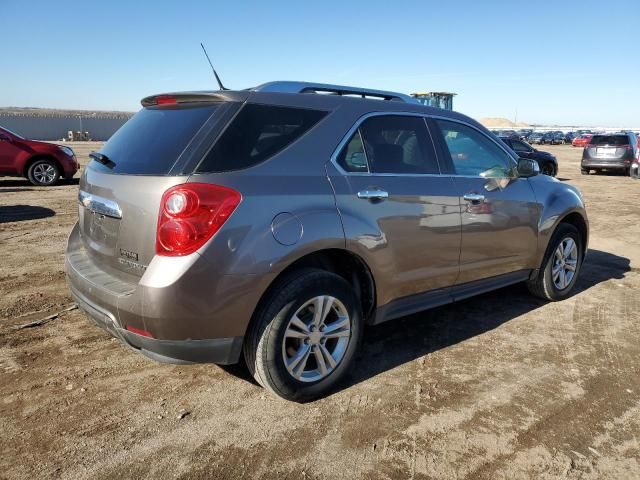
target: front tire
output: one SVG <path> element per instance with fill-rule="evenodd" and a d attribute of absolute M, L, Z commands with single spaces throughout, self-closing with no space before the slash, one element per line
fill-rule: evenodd
<path fill-rule="evenodd" d="M 555 176 L 555 169 L 552 163 L 546 162 L 541 165 L 541 173 L 545 175 L 551 176 Z"/>
<path fill-rule="evenodd" d="M 312 400 L 326 395 L 346 373 L 353 362 L 354 356 L 362 337 L 363 324 L 360 306 L 352 287 L 340 276 L 318 269 L 305 269 L 292 272 L 282 279 L 258 308 L 255 314 L 244 345 L 244 355 L 247 366 L 258 383 L 275 394 L 285 399 L 299 402 Z"/>
<path fill-rule="evenodd" d="M 561 300 L 569 296 L 578 278 L 584 256 L 583 251 L 584 246 L 579 232 L 575 226 L 569 224 L 561 223 L 553 234 L 546 251 L 541 268 L 535 280 L 528 281 L 527 285 L 531 293 L 540 298 L 551 301 Z"/>
<path fill-rule="evenodd" d="M 29 168 L 27 174 L 28 179 L 34 186 L 49 186 L 54 185 L 59 181 L 61 174 L 59 167 L 55 161 L 48 159 L 42 159 L 34 162 Z"/>

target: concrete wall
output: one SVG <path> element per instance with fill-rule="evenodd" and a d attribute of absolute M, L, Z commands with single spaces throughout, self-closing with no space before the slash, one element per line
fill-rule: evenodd
<path fill-rule="evenodd" d="M 0 113 L 0 125 L 26 138 L 38 140 L 59 140 L 66 137 L 69 130 L 80 131 L 80 119 L 76 116 L 14 115 Z M 87 131 L 93 140 L 105 141 L 129 119 L 122 117 L 105 118 L 101 117 L 82 117 L 82 130 Z"/>

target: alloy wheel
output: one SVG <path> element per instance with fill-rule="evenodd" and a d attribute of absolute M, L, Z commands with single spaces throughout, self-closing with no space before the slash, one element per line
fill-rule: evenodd
<path fill-rule="evenodd" d="M 333 372 L 344 358 L 351 335 L 351 321 L 348 311 L 342 302 L 334 297 L 326 295 L 314 297 L 303 304 L 291 317 L 285 331 L 282 346 L 282 354 L 285 366 L 290 375 L 297 380 L 303 382 L 315 382 L 323 379 Z"/>
<path fill-rule="evenodd" d="M 552 272 L 552 279 L 555 287 L 559 290 L 564 290 L 571 284 L 576 272 L 578 261 L 578 249 L 575 240 L 570 237 L 565 237 L 560 243 L 554 253 Z"/>
<path fill-rule="evenodd" d="M 35 166 L 33 172 L 33 176 L 38 183 L 44 184 L 48 184 L 52 183 L 55 179 L 57 174 L 55 167 L 50 164 L 42 163 Z"/>

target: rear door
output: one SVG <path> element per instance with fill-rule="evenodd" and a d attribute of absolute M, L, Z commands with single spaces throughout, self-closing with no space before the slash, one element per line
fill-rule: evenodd
<path fill-rule="evenodd" d="M 540 212 L 532 189 L 527 179 L 514 178 L 515 161 L 504 148 L 483 132 L 471 125 L 447 119 L 430 120 L 437 137 L 440 156 L 448 164 L 446 168 L 453 174 L 454 188 L 460 205 L 462 228 L 459 284 L 466 283 L 531 268 L 537 249 L 537 235 Z"/>
<path fill-rule="evenodd" d="M 80 234 L 87 253 L 96 265 L 114 274 L 141 276 L 155 253 L 156 227 L 161 196 L 167 189 L 188 179 L 191 160 L 195 157 L 201 158 L 204 141 L 230 113 L 231 107 L 225 103 L 188 103 L 145 107 L 127 122 L 100 150 L 101 161 L 92 160 L 86 168 L 81 178 L 79 197 L 79 222 Z"/>
<path fill-rule="evenodd" d="M 336 195 L 337 205 L 340 211 L 349 248 L 357 251 L 371 267 L 376 278 L 379 306 L 391 300 L 435 289 L 446 289 L 454 283 L 457 276 L 460 244 L 460 212 L 458 198 L 452 194 L 453 180 L 449 175 L 441 175 L 431 139 L 423 116 L 377 114 L 367 118 L 352 130 L 333 162 L 334 170 L 328 170 Z"/>

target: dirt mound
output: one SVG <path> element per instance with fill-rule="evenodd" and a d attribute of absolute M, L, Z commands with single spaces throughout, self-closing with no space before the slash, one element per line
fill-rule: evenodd
<path fill-rule="evenodd" d="M 505 118 L 495 117 L 485 117 L 487 118 L 482 118 L 478 121 L 487 128 L 494 128 L 498 127 L 505 128 L 523 128 L 530 127 L 530 125 L 526 123 L 522 122 L 514 122 Z"/>

